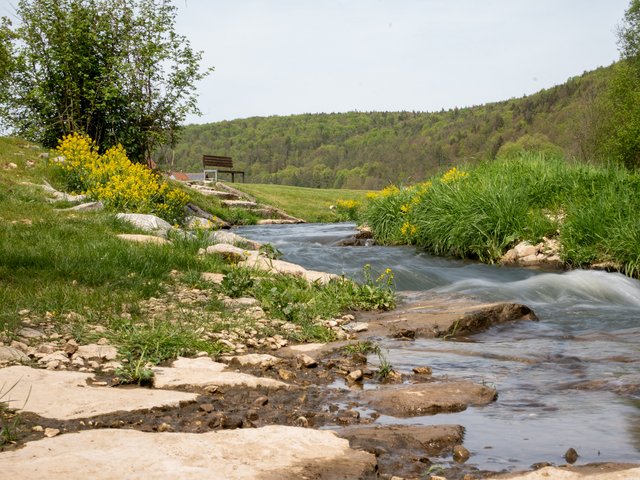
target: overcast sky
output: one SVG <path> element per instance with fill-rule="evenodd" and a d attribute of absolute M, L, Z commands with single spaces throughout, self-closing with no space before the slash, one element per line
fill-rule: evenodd
<path fill-rule="evenodd" d="M 563 82 L 568 78 L 618 60 L 615 31 L 630 0 L 173 0 L 178 9 L 178 30 L 190 39 L 194 48 L 204 52 L 204 66 L 215 66 L 215 72 L 199 84 L 201 117 L 189 117 L 189 123 L 201 123 L 253 116 L 285 115 L 294 113 L 399 110 L 433 111 L 519 97 Z M 10 14 L 14 0 L 0 0 L 0 15 Z"/>
<path fill-rule="evenodd" d="M 253 116 L 284 115 L 293 113 L 398 110 L 431 111 L 520 97 L 563 82 L 568 78 L 618 60 L 615 31 L 630 0 L 175 0 L 179 11 L 178 27 L 204 55 L 204 63 L 217 69 L 200 86 L 200 107 L 204 116 L 189 120 L 200 123 Z"/>

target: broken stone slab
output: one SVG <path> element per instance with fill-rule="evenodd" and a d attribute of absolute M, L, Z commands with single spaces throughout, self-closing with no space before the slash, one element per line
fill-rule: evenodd
<path fill-rule="evenodd" d="M 123 240 L 131 242 L 140 243 L 154 244 L 159 245 L 169 244 L 170 242 L 166 239 L 162 237 L 152 235 L 136 234 L 118 234 L 117 237 Z"/>
<path fill-rule="evenodd" d="M 219 478 L 229 480 L 289 480 L 305 478 L 320 480 L 338 480 L 375 478 L 376 462 L 374 455 L 350 448 L 347 440 L 337 437 L 333 432 L 284 426 L 267 426 L 262 428 L 225 430 L 197 434 L 189 433 L 154 433 L 120 429 L 87 430 L 27 443 L 22 449 L 0 453 L 0 470 L 6 478 L 45 478 L 52 480 L 83 480 L 87 478 L 98 480 L 110 480 L 114 478 L 203 479 Z"/>
<path fill-rule="evenodd" d="M 464 411 L 469 405 L 476 406 L 484 406 L 494 401 L 497 397 L 496 389 L 466 381 L 453 381 L 451 382 L 438 382 L 396 386 L 381 388 L 377 390 L 366 390 L 361 393 L 362 399 L 366 401 L 375 409 L 381 413 L 397 417 L 408 417 L 437 414 L 438 413 Z"/>
<path fill-rule="evenodd" d="M 441 337 L 445 338 L 471 335 L 485 331 L 495 325 L 515 321 L 538 321 L 537 315 L 526 305 L 511 303 L 477 304 L 467 299 L 458 299 L 454 301 L 447 297 L 443 297 L 406 304 L 388 312 L 378 312 L 366 313 L 361 315 L 369 325 L 369 331 L 359 336 L 390 336 L 398 338 L 430 338 Z"/>
<path fill-rule="evenodd" d="M 87 383 L 93 376 L 92 374 L 69 371 L 53 371 L 36 369 L 24 366 L 15 366 L 0 369 L 0 384 L 16 386 L 3 397 L 3 402 L 8 402 L 10 407 L 34 413 L 43 417 L 65 420 L 84 418 L 120 411 L 132 411 L 166 406 L 175 408 L 182 402 L 196 401 L 197 395 L 189 393 L 142 388 L 113 388 L 101 386 L 91 386 Z"/>
<path fill-rule="evenodd" d="M 172 226 L 164 220 L 156 216 L 148 214 L 120 213 L 116 213 L 116 218 L 129 223 L 144 231 L 157 234 L 164 237 L 167 235 L 168 231 L 172 229 Z"/>
<path fill-rule="evenodd" d="M 350 441 L 350 446 L 373 453 L 383 451 L 390 452 L 404 450 L 412 450 L 418 455 L 438 455 L 450 451 L 453 446 L 462 442 L 465 430 L 462 426 L 454 425 L 353 425 L 336 431 L 337 435 Z"/>
<path fill-rule="evenodd" d="M 265 387 L 270 388 L 290 388 L 289 384 L 268 378 L 262 378 L 247 374 L 229 371 L 226 364 L 215 362 L 207 357 L 193 358 L 193 359 L 180 357 L 169 367 L 154 367 L 154 385 L 159 388 L 197 387 L 204 388 L 213 386 L 222 387 L 239 386 L 243 385 L 249 388 Z"/>
<path fill-rule="evenodd" d="M 28 355 L 24 352 L 16 348 L 5 346 L 0 346 L 0 362 L 25 362 L 30 360 Z"/>

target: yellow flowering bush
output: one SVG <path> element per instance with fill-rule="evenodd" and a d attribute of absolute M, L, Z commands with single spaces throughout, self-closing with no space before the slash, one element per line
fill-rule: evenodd
<path fill-rule="evenodd" d="M 444 183 L 452 183 L 465 178 L 469 175 L 468 173 L 457 169 L 455 166 L 442 175 L 441 180 Z"/>
<path fill-rule="evenodd" d="M 336 211 L 340 217 L 344 219 L 353 221 L 357 221 L 358 217 L 358 212 L 361 206 L 360 202 L 353 200 L 337 200 L 336 205 Z"/>
<path fill-rule="evenodd" d="M 184 207 L 190 199 L 185 192 L 172 188 L 155 173 L 142 164 L 134 164 L 128 159 L 125 149 L 120 145 L 110 148 L 101 156 L 98 152 L 96 144 L 85 134 L 75 133 L 62 138 L 55 152 L 66 159 L 61 165 L 63 176 L 69 190 L 83 193 L 94 199 L 102 201 L 107 209 L 139 213 L 152 213 L 172 223 L 181 222 L 184 217 Z"/>

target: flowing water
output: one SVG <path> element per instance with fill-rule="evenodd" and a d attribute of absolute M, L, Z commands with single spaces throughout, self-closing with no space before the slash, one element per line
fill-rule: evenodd
<path fill-rule="evenodd" d="M 575 448 L 580 456 L 578 463 L 605 461 L 640 462 L 640 282 L 618 274 L 579 270 L 563 273 L 553 273 L 517 268 L 498 267 L 431 256 L 410 247 L 337 247 L 334 243 L 355 233 L 353 224 L 298 225 L 242 227 L 238 233 L 254 240 L 271 243 L 284 253 L 284 259 L 309 268 L 360 278 L 364 264 L 370 264 L 374 272 L 392 268 L 399 291 L 410 291 L 413 297 L 448 294 L 471 296 L 480 300 L 520 302 L 529 305 L 539 317 L 540 322 L 520 322 L 499 326 L 464 341 L 445 341 L 437 339 L 421 339 L 409 342 L 391 339 L 381 340 L 395 369 L 409 374 L 414 366 L 431 365 L 435 375 L 467 379 L 495 386 L 499 393 L 498 401 L 484 408 L 469 408 L 466 412 L 404 419 L 381 416 L 377 423 L 434 424 L 460 424 L 466 428 L 465 446 L 473 453 L 469 463 L 491 470 L 527 468 L 535 462 L 565 463 L 562 456 L 569 447 Z"/>

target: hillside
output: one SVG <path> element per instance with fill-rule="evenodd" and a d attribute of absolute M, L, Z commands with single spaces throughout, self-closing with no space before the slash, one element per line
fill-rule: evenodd
<path fill-rule="evenodd" d="M 252 183 L 270 183 L 329 188 L 376 189 L 391 183 L 415 182 L 455 164 L 470 163 L 493 158 L 504 143 L 515 140 L 526 134 L 543 134 L 552 142 L 561 147 L 568 156 L 587 157 L 591 150 L 589 142 L 594 100 L 602 93 L 612 75 L 612 67 L 605 67 L 570 79 L 563 84 L 525 97 L 473 107 L 432 113 L 412 112 L 359 112 L 262 117 L 187 126 L 179 144 L 175 148 L 175 170 L 199 171 L 202 154 L 207 153 L 232 156 L 237 167 L 247 172 L 247 180 Z M 171 151 L 160 152 L 160 163 L 166 164 L 171 157 Z"/>

